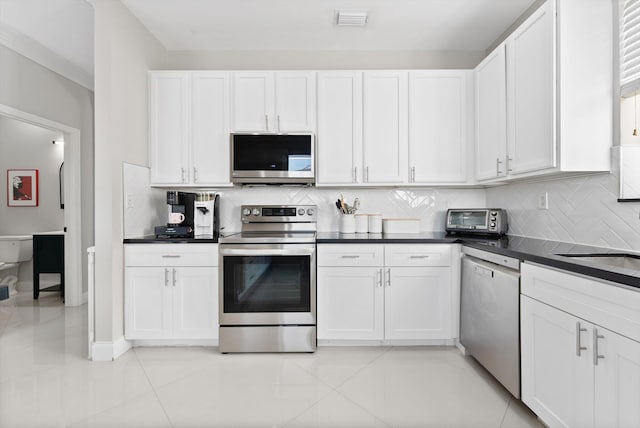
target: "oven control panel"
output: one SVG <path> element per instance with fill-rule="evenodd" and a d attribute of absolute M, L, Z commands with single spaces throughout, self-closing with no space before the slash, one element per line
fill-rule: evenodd
<path fill-rule="evenodd" d="M 263 222 L 278 223 L 307 222 L 317 222 L 317 206 L 313 205 L 241 205 L 241 219 L 243 223 Z"/>

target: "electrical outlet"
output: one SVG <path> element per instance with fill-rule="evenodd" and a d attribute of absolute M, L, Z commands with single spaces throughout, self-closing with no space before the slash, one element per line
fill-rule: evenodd
<path fill-rule="evenodd" d="M 547 192 L 543 192 L 538 195 L 537 208 L 540 210 L 548 210 L 548 194 Z"/>
<path fill-rule="evenodd" d="M 134 195 L 129 193 L 126 196 L 126 207 L 130 209 L 134 207 Z"/>

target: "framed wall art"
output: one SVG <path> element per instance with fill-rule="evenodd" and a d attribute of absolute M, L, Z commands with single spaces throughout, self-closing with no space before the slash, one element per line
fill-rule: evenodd
<path fill-rule="evenodd" d="M 9 169 L 7 172 L 7 205 L 10 207 L 38 207 L 38 169 Z"/>

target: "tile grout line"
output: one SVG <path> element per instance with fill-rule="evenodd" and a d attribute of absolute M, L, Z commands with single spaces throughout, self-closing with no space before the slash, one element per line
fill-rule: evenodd
<path fill-rule="evenodd" d="M 502 428 L 504 424 L 509 408 L 513 399 L 513 397 L 510 397 L 503 415 L 502 419 L 498 428 Z"/>
<path fill-rule="evenodd" d="M 170 427 L 175 427 L 167 412 L 157 392 L 155 387 L 150 378 L 144 365 L 140 359 L 134 347 L 132 350 L 134 353 L 135 357 L 143 371 L 156 398 L 158 402 L 161 407 L 166 418 L 169 423 Z"/>

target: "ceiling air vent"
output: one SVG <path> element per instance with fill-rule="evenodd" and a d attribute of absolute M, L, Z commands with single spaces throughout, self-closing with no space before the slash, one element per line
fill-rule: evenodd
<path fill-rule="evenodd" d="M 368 11 L 337 11 L 336 15 L 338 20 L 336 21 L 338 26 L 365 26 L 368 16 Z"/>

